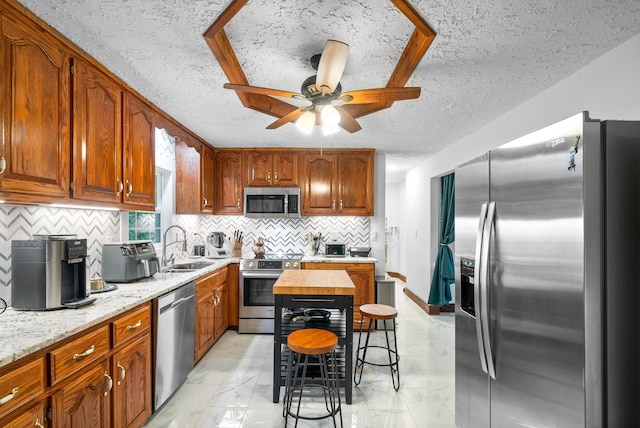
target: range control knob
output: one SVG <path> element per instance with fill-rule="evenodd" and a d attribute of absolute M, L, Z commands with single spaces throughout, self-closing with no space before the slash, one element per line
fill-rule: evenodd
<path fill-rule="evenodd" d="M 288 269 L 292 267 L 291 263 L 290 261 L 286 261 L 284 267 L 286 269 Z"/>

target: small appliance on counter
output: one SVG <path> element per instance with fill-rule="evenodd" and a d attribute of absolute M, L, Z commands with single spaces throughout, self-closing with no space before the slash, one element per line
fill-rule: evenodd
<path fill-rule="evenodd" d="M 230 257 L 230 248 L 229 243 L 226 239 L 226 234 L 222 232 L 216 231 L 209 234 L 206 239 L 206 257 L 214 259 Z"/>
<path fill-rule="evenodd" d="M 118 243 L 107 243 L 103 245 L 102 254 L 102 279 L 107 282 L 125 283 L 147 278 L 152 276 L 161 270 L 159 260 L 156 254 L 152 241 L 129 241 Z"/>
<path fill-rule="evenodd" d="M 325 257 L 345 257 L 346 255 L 346 245 L 344 244 L 332 243 L 328 244 L 325 244 Z"/>
<path fill-rule="evenodd" d="M 349 248 L 349 255 L 352 257 L 370 257 L 370 255 L 371 247 L 358 246 L 354 246 Z"/>
<path fill-rule="evenodd" d="M 34 235 L 33 239 L 27 240 L 12 240 L 11 245 L 11 271 L 12 279 L 11 284 L 12 307 L 17 310 L 46 310 L 64 308 L 76 308 L 90 304 L 95 301 L 96 297 L 90 297 L 89 268 L 86 239 L 79 239 L 73 234 L 67 235 Z"/>

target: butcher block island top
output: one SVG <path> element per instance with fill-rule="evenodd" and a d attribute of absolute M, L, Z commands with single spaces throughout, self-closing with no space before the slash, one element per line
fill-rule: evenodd
<path fill-rule="evenodd" d="M 277 280 L 273 287 L 273 294 L 318 295 L 354 295 L 356 288 L 345 270 L 295 270 L 284 270 Z"/>

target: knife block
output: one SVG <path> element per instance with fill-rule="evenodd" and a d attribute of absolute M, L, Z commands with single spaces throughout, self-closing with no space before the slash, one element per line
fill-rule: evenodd
<path fill-rule="evenodd" d="M 242 241 L 232 241 L 232 248 L 231 257 L 242 257 Z"/>

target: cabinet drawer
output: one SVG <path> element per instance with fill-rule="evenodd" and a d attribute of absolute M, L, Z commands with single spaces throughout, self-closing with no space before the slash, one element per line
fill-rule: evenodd
<path fill-rule="evenodd" d="M 148 304 L 130 313 L 123 316 L 112 322 L 113 340 L 113 346 L 114 348 L 126 341 L 150 330 L 151 317 L 150 316 L 150 307 Z"/>
<path fill-rule="evenodd" d="M 104 326 L 89 333 L 49 353 L 51 374 L 51 385 L 54 385 L 69 375 L 77 371 L 107 354 L 109 349 L 109 326 Z"/>
<path fill-rule="evenodd" d="M 227 268 L 226 266 L 220 269 L 219 269 L 208 275 L 198 278 L 196 284 L 196 295 L 199 296 L 211 291 L 218 286 L 225 283 L 227 279 Z"/>
<path fill-rule="evenodd" d="M 1 375 L 0 390 L 0 408 L 0 417 L 9 413 L 28 401 L 32 400 L 44 391 L 46 374 L 44 357 L 25 364 L 6 373 Z"/>

